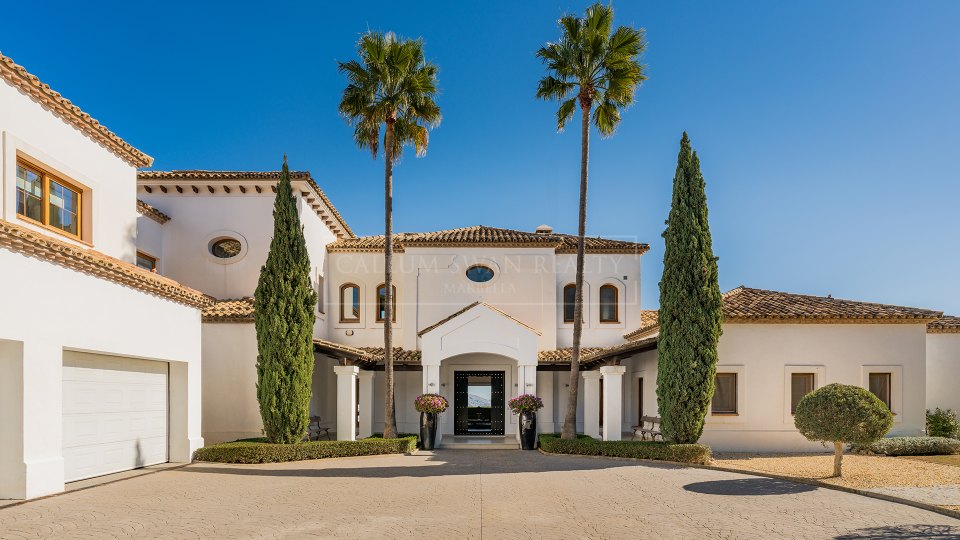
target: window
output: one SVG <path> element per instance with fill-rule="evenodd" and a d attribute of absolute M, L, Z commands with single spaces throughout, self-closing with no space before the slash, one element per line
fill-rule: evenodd
<path fill-rule="evenodd" d="M 318 298 L 317 307 L 318 313 L 323 314 L 325 313 L 325 283 L 324 276 L 318 272 L 317 283 L 317 294 Z"/>
<path fill-rule="evenodd" d="M 815 380 L 815 373 L 791 373 L 791 403 L 790 410 L 791 414 L 795 414 L 797 406 L 801 399 L 807 394 L 814 390 Z"/>
<path fill-rule="evenodd" d="M 136 263 L 138 267 L 154 272 L 158 271 L 157 270 L 157 259 L 141 251 L 137 251 L 137 258 Z"/>
<path fill-rule="evenodd" d="M 716 386 L 711 405 L 711 413 L 718 415 L 734 415 L 738 414 L 737 403 L 737 373 L 716 373 Z"/>
<path fill-rule="evenodd" d="M 494 271 L 489 267 L 481 265 L 474 265 L 467 269 L 466 274 L 467 278 L 478 283 L 482 283 L 490 281 L 494 276 Z"/>
<path fill-rule="evenodd" d="M 19 215 L 77 238 L 81 237 L 81 206 L 82 190 L 40 169 L 21 161 L 17 161 L 16 195 L 16 210 Z"/>
<path fill-rule="evenodd" d="M 376 304 L 377 308 L 376 317 L 376 322 L 384 322 L 386 318 L 386 288 L 385 284 L 380 284 L 376 290 Z M 396 301 L 396 286 L 391 285 L 392 322 L 396 322 L 397 318 Z"/>
<path fill-rule="evenodd" d="M 210 252 L 216 257 L 222 259 L 229 259 L 238 256 L 241 252 L 243 246 L 239 240 L 232 238 L 220 238 L 213 241 L 210 246 Z"/>
<path fill-rule="evenodd" d="M 341 286 L 340 291 L 340 322 L 360 322 L 360 289 L 358 285 L 349 283 Z"/>
<path fill-rule="evenodd" d="M 892 410 L 892 373 L 869 373 L 869 391 L 876 395 L 888 408 Z"/>
<path fill-rule="evenodd" d="M 600 287 L 600 323 L 615 323 L 619 322 L 618 315 L 618 289 L 613 285 L 607 284 Z"/>
<path fill-rule="evenodd" d="M 574 322 L 575 314 L 575 304 L 576 288 L 575 284 L 567 284 L 563 290 L 563 319 L 565 323 L 570 323 Z"/>

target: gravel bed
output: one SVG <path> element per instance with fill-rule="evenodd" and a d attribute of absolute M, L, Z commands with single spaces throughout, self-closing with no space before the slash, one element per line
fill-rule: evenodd
<path fill-rule="evenodd" d="M 843 478 L 831 478 L 833 461 L 833 454 L 754 454 L 716 453 L 712 464 L 722 467 L 819 480 L 827 483 L 854 488 L 905 487 L 923 487 L 960 484 L 960 467 L 900 457 L 853 455 L 843 455 Z"/>

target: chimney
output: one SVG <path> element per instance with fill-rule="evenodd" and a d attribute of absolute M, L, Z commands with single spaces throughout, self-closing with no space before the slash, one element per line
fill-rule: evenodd
<path fill-rule="evenodd" d="M 536 228 L 535 232 L 538 234 L 550 234 L 554 231 L 553 230 L 551 226 L 544 224 L 542 224 Z"/>

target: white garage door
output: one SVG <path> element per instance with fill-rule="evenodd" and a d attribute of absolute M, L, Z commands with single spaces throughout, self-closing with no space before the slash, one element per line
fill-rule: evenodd
<path fill-rule="evenodd" d="M 132 469 L 168 461 L 167 425 L 168 415 L 168 363 L 66 351 L 64 355 L 63 388 L 63 451 L 66 482 Z"/>

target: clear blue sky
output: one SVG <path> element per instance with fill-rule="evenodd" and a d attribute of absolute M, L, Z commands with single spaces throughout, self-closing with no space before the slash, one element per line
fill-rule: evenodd
<path fill-rule="evenodd" d="M 644 258 L 643 305 L 656 307 L 662 258 L 662 233 L 681 131 L 687 130 L 700 155 L 707 183 L 713 236 L 723 290 L 740 285 L 934 308 L 960 315 L 960 181 L 956 160 L 960 146 L 960 2 L 648 2 L 617 0 L 616 23 L 646 27 L 648 78 L 614 138 L 593 138 L 588 232 L 649 242 L 653 248 Z M 382 233 L 382 165 L 353 146 L 351 132 L 335 111 L 344 84 L 334 62 L 353 58 L 355 41 L 368 27 L 425 39 L 428 57 L 440 66 L 442 126 L 434 131 L 426 158 L 406 157 L 395 171 L 395 224 L 398 231 L 432 230 L 480 224 L 530 230 L 545 222 L 564 232 L 575 232 L 580 149 L 577 130 L 556 134 L 553 104 L 534 99 L 535 84 L 544 72 L 533 51 L 559 34 L 554 21 L 565 12 L 582 12 L 587 2 L 548 2 L 402 2 L 204 3 L 14 3 L 5 7 L 0 49 L 156 160 L 155 169 L 277 169 L 285 151 L 293 168 L 310 170 L 359 235 Z"/>

